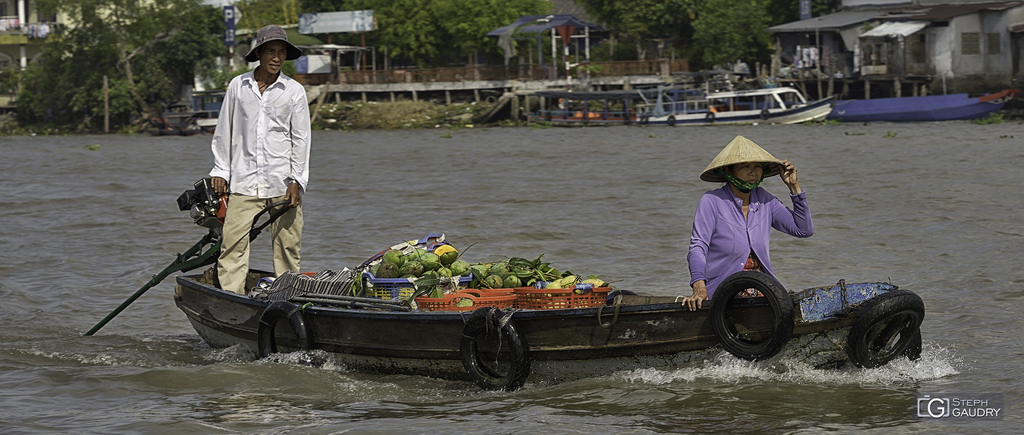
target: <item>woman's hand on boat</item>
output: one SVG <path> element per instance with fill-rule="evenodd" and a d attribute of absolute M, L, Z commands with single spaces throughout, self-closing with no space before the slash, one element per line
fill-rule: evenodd
<path fill-rule="evenodd" d="M 797 175 L 797 168 L 788 160 L 781 160 L 779 164 L 780 173 L 780 177 L 789 188 L 791 193 L 795 195 L 800 193 L 801 191 Z"/>
<path fill-rule="evenodd" d="M 682 302 L 682 307 L 688 307 L 692 311 L 702 307 L 703 301 L 708 299 L 705 280 L 695 281 L 693 285 L 693 293 L 689 296 L 685 297 Z"/>

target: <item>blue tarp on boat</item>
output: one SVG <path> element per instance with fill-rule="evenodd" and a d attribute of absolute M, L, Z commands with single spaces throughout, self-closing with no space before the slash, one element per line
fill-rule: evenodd
<path fill-rule="evenodd" d="M 882 98 L 863 100 L 838 100 L 828 118 L 845 122 L 875 122 L 879 121 L 898 122 L 912 122 L 979 119 L 1001 109 L 1005 103 L 1013 98 L 1019 91 L 1011 89 L 980 97 L 970 97 L 965 93 L 956 94 L 910 97 Z"/>

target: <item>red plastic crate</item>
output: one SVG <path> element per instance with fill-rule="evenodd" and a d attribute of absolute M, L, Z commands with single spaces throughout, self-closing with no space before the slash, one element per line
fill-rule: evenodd
<path fill-rule="evenodd" d="M 606 304 L 607 297 L 611 289 L 610 287 L 598 287 L 581 294 L 577 294 L 574 289 L 538 289 L 530 287 L 515 288 L 516 300 L 514 308 L 535 310 L 546 309 L 564 309 L 597 307 Z"/>
<path fill-rule="evenodd" d="M 474 289 L 466 289 L 455 293 L 447 294 L 440 298 L 418 297 L 414 300 L 420 310 L 429 311 L 473 311 L 482 307 L 512 308 L 517 298 L 516 294 L 511 292 L 503 294 L 496 292 L 487 293 Z M 466 298 L 474 303 L 469 306 L 458 306 L 457 304 Z"/>

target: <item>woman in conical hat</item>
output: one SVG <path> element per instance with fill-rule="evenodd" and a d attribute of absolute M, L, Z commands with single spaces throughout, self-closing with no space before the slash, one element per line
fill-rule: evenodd
<path fill-rule="evenodd" d="M 704 193 L 699 200 L 694 219 L 687 259 L 691 277 L 690 284 L 694 292 L 683 300 L 683 305 L 693 310 L 701 307 L 704 300 L 709 299 L 719 284 L 731 274 L 744 270 L 755 270 L 774 275 L 769 256 L 770 228 L 798 237 L 810 237 L 813 233 L 813 224 L 805 193 L 800 187 L 795 166 L 790 161 L 777 159 L 752 141 L 742 136 L 736 136 L 703 171 L 699 178 L 709 182 L 725 182 L 724 186 Z M 790 210 L 777 198 L 758 185 L 765 179 L 778 174 L 789 189 L 793 206 Z"/>

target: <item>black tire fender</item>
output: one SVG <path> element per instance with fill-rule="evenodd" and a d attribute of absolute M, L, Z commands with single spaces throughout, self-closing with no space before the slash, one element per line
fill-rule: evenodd
<path fill-rule="evenodd" d="M 493 307 L 485 307 L 473 311 L 465 320 L 460 347 L 460 352 L 463 365 L 476 384 L 485 389 L 496 390 L 513 391 L 523 386 L 531 371 L 530 364 L 529 349 L 525 337 L 520 334 L 513 319 L 505 319 L 504 312 Z M 482 332 L 500 330 L 501 335 L 507 343 L 510 356 L 509 367 L 506 373 L 497 373 L 482 360 L 479 352 L 478 337 Z"/>
<path fill-rule="evenodd" d="M 916 334 L 909 343 L 906 349 L 902 353 L 902 355 L 913 361 L 919 360 L 921 355 L 922 349 L 922 339 L 920 330 L 919 328 Z"/>
<path fill-rule="evenodd" d="M 764 360 L 776 355 L 788 342 L 792 336 L 793 324 L 793 303 L 791 295 L 775 278 L 765 273 L 750 271 L 741 271 L 727 277 L 717 288 L 712 296 L 710 319 L 713 330 L 725 349 L 735 356 L 748 360 Z M 729 322 L 726 309 L 737 294 L 751 287 L 759 291 L 767 301 L 772 311 L 772 330 L 767 339 L 759 342 L 753 342 L 743 338 Z"/>
<path fill-rule="evenodd" d="M 711 112 L 709 111 L 705 117 L 705 121 L 708 123 L 714 123 L 716 117 L 715 112 Z"/>
<path fill-rule="evenodd" d="M 916 293 L 904 290 L 894 290 L 877 296 L 864 302 L 855 308 L 853 312 L 855 319 L 848 336 L 846 346 L 846 352 L 851 361 L 858 367 L 871 368 L 882 366 L 898 356 L 903 355 L 911 359 L 919 359 L 921 348 L 921 338 L 920 326 L 924 316 L 924 302 Z"/>
<path fill-rule="evenodd" d="M 309 325 L 305 320 L 301 308 L 289 302 L 283 301 L 275 301 L 268 306 L 261 315 L 257 335 L 257 345 L 260 358 L 264 358 L 271 354 L 278 352 L 274 331 L 278 322 L 284 320 L 290 324 L 298 339 L 299 349 L 304 350 L 312 349 L 312 336 Z"/>
<path fill-rule="evenodd" d="M 676 117 L 675 119 L 674 115 L 669 115 L 666 120 L 666 124 L 669 126 L 675 126 L 676 122 Z"/>
<path fill-rule="evenodd" d="M 770 112 L 768 108 L 764 108 L 760 113 L 760 118 L 763 120 L 768 120 L 770 116 Z"/>
<path fill-rule="evenodd" d="M 640 119 L 640 124 L 643 125 L 647 125 L 649 122 L 650 114 L 645 112 L 646 113 L 641 114 Z"/>

